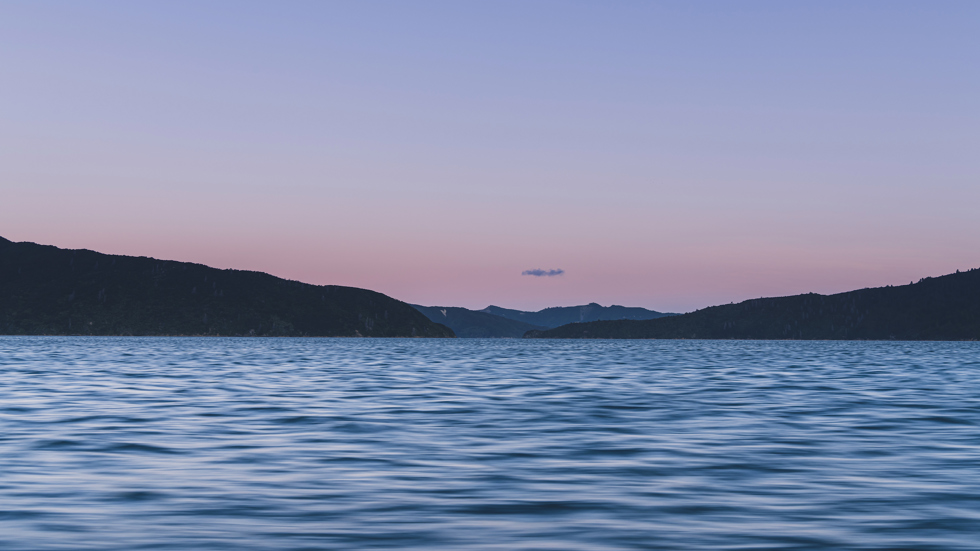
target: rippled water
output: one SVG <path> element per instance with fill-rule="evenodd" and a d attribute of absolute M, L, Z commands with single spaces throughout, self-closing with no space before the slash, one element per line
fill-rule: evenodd
<path fill-rule="evenodd" d="M 980 549 L 980 343 L 939 343 L 301 339 L 41 338 L 0 337 L 0 548 L 7 550 L 78 549 L 121 550 L 150 549 L 478 549 L 483 550 L 762 549 Z"/>

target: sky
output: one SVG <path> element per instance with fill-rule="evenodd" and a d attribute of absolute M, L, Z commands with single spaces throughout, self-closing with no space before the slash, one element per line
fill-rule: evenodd
<path fill-rule="evenodd" d="M 530 309 L 595 302 L 679 312 L 752 298 L 892 285 L 980 266 L 980 2 L 792 2 L 512 1 L 52 2 L 33 0 L 0 2 L 0 235 L 7 239 L 261 271 L 309 283 L 363 286 L 415 304 Z"/>

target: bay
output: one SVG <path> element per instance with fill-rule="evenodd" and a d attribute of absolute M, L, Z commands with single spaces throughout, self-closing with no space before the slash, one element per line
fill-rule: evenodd
<path fill-rule="evenodd" d="M 673 341 L 0 337 L 0 548 L 7 550 L 233 549 L 238 550 L 379 549 L 544 550 L 711 549 L 978 549 L 980 540 L 980 343 L 904 342 Z"/>

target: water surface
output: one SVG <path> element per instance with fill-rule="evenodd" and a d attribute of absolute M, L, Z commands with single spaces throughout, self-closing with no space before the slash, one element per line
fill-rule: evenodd
<path fill-rule="evenodd" d="M 0 339 L 0 549 L 187 550 L 415 549 L 420 550 L 832 549 L 980 549 L 980 343 L 285 339 L 4 337 Z"/>

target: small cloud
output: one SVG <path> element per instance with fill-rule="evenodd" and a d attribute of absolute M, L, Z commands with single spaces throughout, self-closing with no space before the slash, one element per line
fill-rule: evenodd
<path fill-rule="evenodd" d="M 528 275 L 536 277 L 545 277 L 560 276 L 566 272 L 562 269 L 553 269 L 549 270 L 535 269 L 530 270 L 526 270 L 522 272 L 522 275 L 526 276 Z"/>

